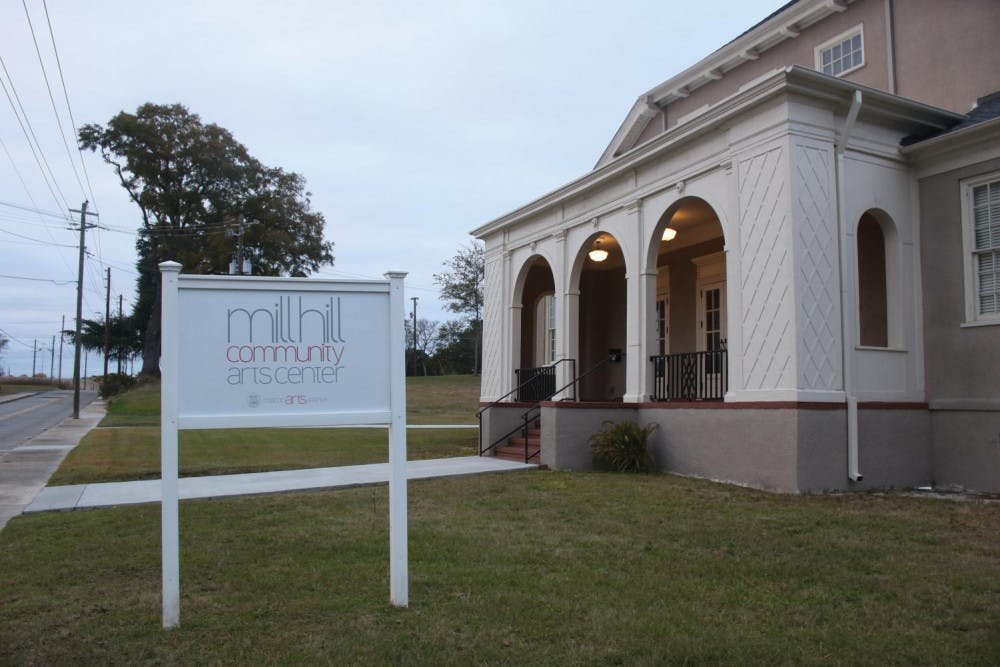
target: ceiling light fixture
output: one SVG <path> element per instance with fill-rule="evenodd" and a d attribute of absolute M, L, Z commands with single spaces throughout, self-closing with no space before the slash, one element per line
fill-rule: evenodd
<path fill-rule="evenodd" d="M 600 247 L 600 240 L 597 240 L 588 255 L 591 260 L 595 262 L 602 262 L 606 260 L 608 256 L 608 252 Z"/>
<path fill-rule="evenodd" d="M 677 235 L 677 230 L 669 227 L 665 227 L 662 237 L 662 241 L 668 242 L 674 239 Z"/>

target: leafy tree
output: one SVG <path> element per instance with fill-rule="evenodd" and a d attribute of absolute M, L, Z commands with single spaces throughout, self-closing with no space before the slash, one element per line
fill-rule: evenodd
<path fill-rule="evenodd" d="M 434 275 L 435 283 L 441 287 L 441 296 L 449 310 L 464 315 L 470 328 L 474 339 L 473 356 L 471 368 L 473 373 L 477 374 L 481 372 L 481 339 L 484 278 L 485 274 L 484 249 L 481 244 L 474 242 L 460 249 L 453 258 L 442 264 L 449 269 L 442 273 Z"/>
<path fill-rule="evenodd" d="M 433 360 L 440 374 L 448 374 L 469 373 L 474 366 L 477 358 L 477 333 L 469 322 L 460 320 L 450 320 L 439 327 L 435 352 Z"/>
<path fill-rule="evenodd" d="M 92 123 L 79 129 L 81 147 L 97 152 L 114 168 L 122 186 L 140 210 L 142 227 L 137 241 L 139 277 L 135 317 L 141 324 L 143 351 L 142 374 L 157 375 L 160 346 L 160 276 L 157 264 L 167 259 L 180 262 L 188 273 L 225 273 L 234 254 L 239 229 L 245 257 L 251 259 L 254 274 L 303 276 L 333 261 L 332 244 L 323 240 L 324 217 L 313 210 L 303 176 L 261 164 L 225 129 L 213 124 L 206 124 L 180 104 L 164 105 L 145 103 L 133 114 L 121 111 L 104 126 Z"/>
<path fill-rule="evenodd" d="M 142 352 L 142 346 L 134 318 L 130 316 L 112 316 L 109 325 L 109 360 L 117 363 L 118 375 L 122 373 L 123 364 Z M 81 323 L 80 341 L 83 348 L 90 351 L 98 351 L 103 354 L 105 339 L 105 325 L 103 321 L 83 319 Z M 76 337 L 76 330 L 64 330 L 63 334 L 70 343 L 75 343 Z"/>

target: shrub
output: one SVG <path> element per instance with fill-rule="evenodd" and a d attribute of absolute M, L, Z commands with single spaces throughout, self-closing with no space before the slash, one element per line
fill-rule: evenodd
<path fill-rule="evenodd" d="M 128 375 L 122 374 L 109 374 L 107 382 L 102 384 L 100 394 L 102 398 L 108 398 L 124 391 L 132 387 L 136 384 L 136 379 Z"/>
<path fill-rule="evenodd" d="M 601 430 L 592 436 L 589 441 L 595 467 L 623 472 L 651 472 L 654 468 L 654 462 L 648 444 L 649 436 L 658 428 L 654 422 L 642 427 L 632 421 L 615 422 L 605 421 Z"/>

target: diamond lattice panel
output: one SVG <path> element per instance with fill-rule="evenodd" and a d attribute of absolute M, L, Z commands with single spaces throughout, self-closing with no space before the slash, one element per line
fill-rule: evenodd
<path fill-rule="evenodd" d="M 482 388 L 483 396 L 498 397 L 504 393 L 502 385 L 503 370 L 501 353 L 502 349 L 503 316 L 502 259 L 498 256 L 485 264 L 484 289 Z"/>
<path fill-rule="evenodd" d="M 794 387 L 792 300 L 792 261 L 788 230 L 789 218 L 784 148 L 779 147 L 739 162 L 739 179 L 741 251 L 742 333 L 743 338 L 744 388 L 750 391 Z"/>
<path fill-rule="evenodd" d="M 831 155 L 829 150 L 797 145 L 793 150 L 794 195 L 793 199 L 796 235 L 796 275 L 799 293 L 797 305 L 799 356 L 799 386 L 804 389 L 819 390 L 835 390 L 841 387 L 840 364 L 839 308 L 836 225 L 832 203 Z"/>

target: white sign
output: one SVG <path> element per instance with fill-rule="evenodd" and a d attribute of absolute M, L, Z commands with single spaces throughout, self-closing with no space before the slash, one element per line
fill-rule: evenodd
<path fill-rule="evenodd" d="M 397 606 L 408 606 L 408 578 L 405 379 L 403 273 L 387 273 L 387 281 L 339 281 L 306 279 L 179 275 L 181 266 L 173 262 L 160 263 L 162 278 L 161 392 L 162 579 L 163 627 L 179 626 L 179 546 L 177 436 L 178 429 L 389 424 L 390 494 L 390 601 Z"/>
<path fill-rule="evenodd" d="M 179 276 L 179 287 L 183 296 L 179 303 L 180 341 L 179 377 L 181 428 L 206 428 L 286 425 L 290 426 L 383 423 L 389 422 L 390 333 L 387 283 L 312 281 L 239 281 L 211 276 Z"/>

